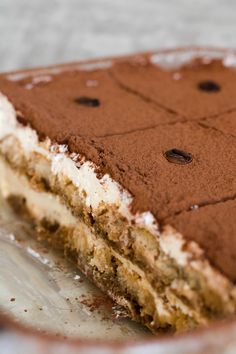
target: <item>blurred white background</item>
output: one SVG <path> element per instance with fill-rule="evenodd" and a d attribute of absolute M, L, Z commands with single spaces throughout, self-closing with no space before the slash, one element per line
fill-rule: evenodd
<path fill-rule="evenodd" d="M 95 57 L 128 53 L 145 50 L 195 44 L 202 45 L 213 45 L 223 47 L 236 47 L 236 0 L 0 0 L 0 72 L 25 67 L 29 67 Z"/>

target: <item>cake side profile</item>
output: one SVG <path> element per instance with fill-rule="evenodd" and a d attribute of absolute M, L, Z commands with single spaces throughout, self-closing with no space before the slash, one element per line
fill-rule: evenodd
<path fill-rule="evenodd" d="M 234 114 L 236 107 L 236 72 L 233 65 L 236 61 L 232 53 L 197 51 L 156 53 L 90 63 L 79 63 L 45 69 L 0 75 L 0 191 L 17 213 L 28 218 L 52 245 L 59 244 L 68 256 L 76 261 L 79 268 L 118 303 L 124 307 L 133 319 L 146 325 L 154 332 L 161 330 L 180 331 L 209 324 L 213 319 L 232 317 L 235 313 L 235 294 L 236 225 L 234 217 L 236 209 L 236 120 Z"/>

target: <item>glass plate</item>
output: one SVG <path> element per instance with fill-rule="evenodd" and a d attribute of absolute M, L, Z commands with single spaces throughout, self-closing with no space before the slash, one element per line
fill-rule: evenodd
<path fill-rule="evenodd" d="M 57 336 L 99 340 L 104 339 L 119 340 L 138 337 L 149 334 L 148 330 L 128 319 L 123 309 L 116 305 L 102 293 L 77 269 L 75 265 L 64 259 L 63 255 L 58 251 L 52 250 L 35 237 L 35 231 L 28 225 L 15 217 L 4 202 L 0 199 L 0 210 L 1 214 L 0 227 L 0 282 L 1 286 L 0 297 L 0 305 L 4 312 L 13 316 L 14 320 L 43 332 L 54 332 Z"/>

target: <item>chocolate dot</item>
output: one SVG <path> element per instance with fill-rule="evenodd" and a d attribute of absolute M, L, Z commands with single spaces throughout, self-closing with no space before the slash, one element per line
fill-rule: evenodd
<path fill-rule="evenodd" d="M 199 82 L 198 87 L 200 90 L 208 92 L 216 92 L 220 91 L 220 85 L 213 81 L 209 80 L 207 80 Z"/>
<path fill-rule="evenodd" d="M 168 162 L 178 164 L 187 164 L 191 162 L 192 160 L 192 156 L 191 154 L 181 150 L 175 148 L 170 150 L 169 150 L 164 153 L 164 155 Z"/>
<path fill-rule="evenodd" d="M 74 101 L 78 104 L 83 105 L 89 107 L 97 107 L 101 104 L 100 103 L 99 99 L 95 98 L 85 97 L 87 96 L 83 96 L 76 98 Z"/>
<path fill-rule="evenodd" d="M 16 116 L 18 122 L 22 124 L 24 126 L 26 126 L 28 123 L 24 116 L 20 114 L 17 114 L 17 118 Z"/>

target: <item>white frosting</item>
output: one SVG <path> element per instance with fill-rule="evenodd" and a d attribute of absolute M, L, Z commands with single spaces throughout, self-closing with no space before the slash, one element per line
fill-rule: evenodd
<path fill-rule="evenodd" d="M 9 81 L 18 81 L 22 80 L 26 78 L 31 78 L 34 87 L 35 81 L 38 83 L 43 80 L 45 82 L 50 81 L 49 77 L 53 75 L 57 75 L 63 72 L 72 71 L 77 71 L 75 70 L 82 71 L 88 71 L 101 70 L 110 68 L 113 64 L 113 60 L 93 60 L 93 61 L 77 63 L 53 67 L 39 68 L 32 70 L 20 72 L 14 72 L 10 73 L 6 76 Z M 29 86 L 25 89 L 30 89 L 33 87 Z"/>
<path fill-rule="evenodd" d="M 30 210 L 34 216 L 41 220 L 46 217 L 53 221 L 57 221 L 60 220 L 61 224 L 67 226 L 73 226 L 76 224 L 77 220 L 71 213 L 67 207 L 61 203 L 59 197 L 54 195 L 47 192 L 38 192 L 30 187 L 25 176 L 14 173 L 12 169 L 8 167 L 1 157 L 0 159 L 0 186 L 1 192 L 4 198 L 13 195 L 19 195 L 19 193 L 27 199 L 27 204 Z"/>
<path fill-rule="evenodd" d="M 66 176 L 81 192 L 86 191 L 86 206 L 91 207 L 91 211 L 95 210 L 99 207 L 100 203 L 104 203 L 117 206 L 120 213 L 130 221 L 133 220 L 139 225 L 147 228 L 156 235 L 157 233 L 157 225 L 154 217 L 150 212 L 134 215 L 130 212 L 130 205 L 132 201 L 131 195 L 125 190 L 106 173 L 101 179 L 98 179 L 95 169 L 96 166 L 90 161 L 85 161 L 81 163 L 76 162 L 74 154 L 69 154 L 65 145 L 52 145 L 49 139 L 43 143 L 39 142 L 37 134 L 32 128 L 23 126 L 16 120 L 16 113 L 13 106 L 6 97 L 0 94 L 0 140 L 8 136 L 13 136 L 18 139 L 24 151 L 25 156 L 28 157 L 34 152 L 40 153 L 51 161 L 51 172 L 59 177 L 58 178 Z"/>
<path fill-rule="evenodd" d="M 183 267 L 187 265 L 189 261 L 190 256 L 188 252 L 184 252 L 183 249 L 184 244 L 185 246 L 185 242 L 182 236 L 179 234 L 170 230 L 167 231 L 169 232 L 165 232 L 161 235 L 160 240 L 160 246 L 166 255 L 167 255 L 171 258 L 177 260 L 178 264 Z"/>
<path fill-rule="evenodd" d="M 224 65 L 230 67 L 236 67 L 236 53 L 232 51 L 214 50 L 215 49 L 210 50 L 197 48 L 191 50 L 187 49 L 177 50 L 178 51 L 163 52 L 155 53 L 151 55 L 150 60 L 153 64 L 166 69 L 177 69 L 186 64 L 192 60 L 198 57 L 202 58 L 205 64 L 209 63 L 212 59 L 218 59 L 222 60 Z"/>

